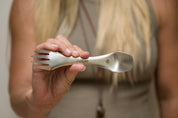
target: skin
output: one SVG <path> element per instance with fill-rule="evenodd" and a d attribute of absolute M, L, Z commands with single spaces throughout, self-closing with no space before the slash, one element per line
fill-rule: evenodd
<path fill-rule="evenodd" d="M 157 81 L 158 94 L 161 110 L 161 117 L 164 118 L 178 118 L 178 111 L 177 113 L 178 105 L 178 91 L 177 93 L 178 87 L 178 73 L 177 75 L 178 69 L 178 62 L 177 64 L 178 56 L 178 22 L 177 24 L 178 18 L 178 1 L 176 0 L 163 0 L 165 1 L 159 0 L 152 0 L 154 4 L 154 8 L 156 12 L 157 18 L 160 26 L 160 30 L 158 36 L 158 51 L 159 49 L 158 58 L 159 58 L 158 63 L 158 71 L 157 76 L 158 74 Z"/>
<path fill-rule="evenodd" d="M 84 71 L 85 67 L 83 64 L 75 64 L 71 66 L 60 68 L 55 71 L 51 72 L 33 68 L 34 64 L 30 63 L 32 59 L 31 57 L 34 53 L 35 50 L 46 49 L 54 51 L 58 51 L 67 56 L 87 58 L 89 57 L 89 53 L 84 51 L 77 46 L 70 43 L 65 37 L 60 35 L 54 38 L 50 38 L 45 42 L 39 45 L 36 44 L 34 25 L 34 12 L 32 8 L 32 4 L 33 0 L 14 0 L 12 6 L 10 17 L 10 27 L 12 38 L 11 62 L 10 69 L 9 94 L 10 94 L 11 102 L 12 107 L 17 114 L 23 117 L 30 118 L 43 118 L 47 117 L 50 112 L 54 107 L 62 98 L 66 94 L 75 78 L 78 72 Z M 161 118 L 178 118 L 178 112 L 175 110 L 178 109 L 178 91 L 178 74 L 176 73 L 178 69 L 178 63 L 176 63 L 178 58 L 178 25 L 177 23 L 178 19 L 178 15 L 177 13 L 178 9 L 176 0 L 152 0 L 156 16 L 159 24 L 158 45 L 158 49 L 159 53 L 158 58 L 158 73 L 157 84 L 159 100 L 161 111 Z M 56 72 L 56 76 L 52 75 Z"/>

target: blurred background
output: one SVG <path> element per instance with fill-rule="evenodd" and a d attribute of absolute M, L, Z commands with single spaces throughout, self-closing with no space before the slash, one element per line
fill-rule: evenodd
<path fill-rule="evenodd" d="M 10 42 L 7 39 L 9 38 L 8 33 L 8 22 L 10 9 L 12 2 L 12 0 L 0 0 L 0 118 L 18 118 L 15 114 L 11 108 L 9 99 L 8 88 L 8 81 L 9 77 L 8 72 L 8 55 L 7 53 L 9 49 L 8 50 L 6 49 L 10 47 L 10 44 L 6 44 Z"/>

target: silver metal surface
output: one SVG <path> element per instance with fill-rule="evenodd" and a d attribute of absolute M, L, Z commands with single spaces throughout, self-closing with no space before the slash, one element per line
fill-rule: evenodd
<path fill-rule="evenodd" d="M 35 66 L 35 68 L 38 68 L 46 70 L 53 70 L 60 67 L 74 64 L 75 63 L 93 64 L 94 64 L 102 68 L 107 69 L 113 72 L 125 72 L 131 70 L 133 66 L 133 59 L 131 55 L 121 52 L 114 52 L 104 55 L 92 57 L 86 58 L 88 59 L 83 59 L 79 57 L 77 58 L 72 57 L 67 57 L 58 52 L 54 52 L 46 50 L 37 50 L 36 53 L 40 53 L 37 55 L 32 56 L 33 58 L 37 58 L 37 60 L 31 62 L 39 64 L 39 66 Z"/>

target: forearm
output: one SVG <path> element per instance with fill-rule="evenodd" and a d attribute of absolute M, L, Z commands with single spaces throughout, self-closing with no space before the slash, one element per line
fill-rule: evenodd
<path fill-rule="evenodd" d="M 177 81 L 178 83 L 177 79 L 178 77 L 176 76 L 176 72 L 175 70 L 177 69 L 170 69 L 173 71 L 168 70 L 164 72 L 162 70 L 162 74 L 160 73 L 158 74 L 159 76 L 158 80 L 160 80 L 156 83 L 158 83 L 158 91 L 160 106 L 161 118 L 178 118 L 178 111 L 177 113 L 178 107 L 178 97 L 177 88 L 178 90 Z M 167 71 L 167 75 L 166 73 Z"/>
<path fill-rule="evenodd" d="M 27 115 L 28 110 L 28 106 L 26 101 L 25 98 L 25 94 L 27 90 L 26 88 L 21 88 L 21 90 L 16 88 L 11 88 L 9 95 L 10 93 L 10 97 L 11 105 L 16 114 L 20 115 L 18 116 L 26 117 Z"/>
<path fill-rule="evenodd" d="M 16 113 L 17 114 L 22 117 L 25 118 L 46 118 L 48 116 L 49 112 L 41 110 L 37 110 L 39 109 L 33 107 L 29 102 L 26 97 L 26 96 L 29 90 L 30 91 L 31 91 L 30 88 L 24 88 L 22 89 L 17 91 L 17 90 L 10 93 L 11 105 L 13 109 Z"/>
<path fill-rule="evenodd" d="M 178 107 L 178 97 L 176 98 L 175 98 L 164 100 L 160 100 L 161 115 L 161 118 L 178 118 L 178 111 L 177 113 Z"/>
<path fill-rule="evenodd" d="M 178 82 L 177 80 L 178 76 L 176 74 L 176 70 L 178 69 L 171 69 L 164 72 L 162 70 L 161 73 L 158 74 L 159 76 L 158 80 L 160 80 L 156 83 L 158 83 L 158 91 L 160 106 L 161 118 L 178 118 L 178 111 L 177 113 L 178 107 L 178 95 L 177 88 L 178 90 L 177 82 Z"/>

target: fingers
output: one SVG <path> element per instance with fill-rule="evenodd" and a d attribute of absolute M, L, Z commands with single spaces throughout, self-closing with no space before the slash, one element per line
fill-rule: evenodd
<path fill-rule="evenodd" d="M 89 56 L 89 52 L 85 51 L 84 51 L 80 48 L 78 46 L 74 45 L 73 47 L 79 52 L 80 56 L 80 57 L 84 58 L 88 58 Z"/>
<path fill-rule="evenodd" d="M 75 45 L 72 45 L 64 36 L 60 35 L 58 36 L 54 39 L 50 38 L 52 39 L 49 39 L 45 42 L 41 44 L 36 47 L 36 50 L 40 50 L 44 49 L 54 51 L 58 51 L 64 55 L 67 56 L 80 57 L 84 58 L 88 58 L 89 56 L 89 52 L 83 51 L 82 49 Z"/>
<path fill-rule="evenodd" d="M 82 56 L 80 57 L 84 58 L 88 58 L 89 54 L 88 52 L 82 50 L 82 49 L 75 45 L 72 45 L 64 36 L 60 35 L 56 37 L 56 39 L 61 41 L 62 42 L 68 47 L 69 47 L 70 51 L 72 52 L 71 56 L 76 57 Z"/>
<path fill-rule="evenodd" d="M 47 41 L 41 44 L 36 47 L 36 50 L 40 50 L 44 49 L 54 51 L 58 51 L 62 53 L 63 55 L 67 56 L 71 56 L 71 52 L 72 53 L 70 49 L 69 48 L 71 47 L 66 46 L 63 41 L 58 40 L 54 39 L 48 39 Z"/>
<path fill-rule="evenodd" d="M 68 48 L 69 46 L 69 50 L 72 50 L 72 45 L 63 35 L 59 35 L 55 38 L 61 42 L 63 42 L 63 44 L 67 46 Z"/>
<path fill-rule="evenodd" d="M 74 64 L 70 66 L 59 68 L 58 68 L 56 72 L 58 72 L 58 78 L 61 78 L 56 80 L 59 80 L 55 82 L 57 85 L 56 87 L 57 91 L 61 91 L 61 90 L 65 92 L 67 92 L 70 88 L 71 85 L 75 79 L 76 75 L 80 72 L 85 70 L 85 66 L 83 64 L 79 63 L 75 64 Z"/>
<path fill-rule="evenodd" d="M 67 69 L 66 73 L 70 73 L 75 76 L 78 72 L 80 72 L 84 71 L 86 67 L 81 63 L 76 63 L 78 64 L 74 64 Z M 70 74 L 69 76 L 71 76 Z"/>
<path fill-rule="evenodd" d="M 71 65 L 68 69 L 67 67 L 67 70 L 65 72 L 65 80 L 64 80 L 66 85 L 69 87 L 71 85 L 75 78 L 78 73 L 84 71 L 86 67 L 82 64 L 80 63 L 76 64 Z"/>

